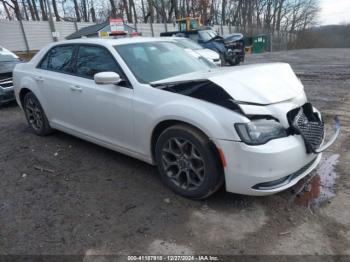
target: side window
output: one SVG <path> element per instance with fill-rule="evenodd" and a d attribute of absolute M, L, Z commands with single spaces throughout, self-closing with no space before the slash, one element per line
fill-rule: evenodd
<path fill-rule="evenodd" d="M 70 64 L 73 54 L 74 50 L 74 46 L 68 45 L 70 46 L 60 46 L 54 47 L 47 53 L 45 57 L 42 61 L 39 66 L 39 68 L 47 70 L 50 70 L 64 72 L 71 72 Z"/>
<path fill-rule="evenodd" d="M 121 71 L 114 58 L 109 52 L 108 50 L 102 47 L 94 46 L 83 46 L 85 45 L 79 47 L 77 58 L 76 67 L 76 74 L 83 77 L 92 78 L 96 73 L 108 71 L 116 72 L 122 76 Z"/>

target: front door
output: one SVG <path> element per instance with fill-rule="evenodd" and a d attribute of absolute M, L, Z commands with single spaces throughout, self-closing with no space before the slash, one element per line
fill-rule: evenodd
<path fill-rule="evenodd" d="M 103 72 L 117 72 L 123 79 L 125 77 L 117 62 L 110 52 L 104 47 L 96 45 L 81 45 L 77 52 L 75 68 L 75 76 L 70 86 L 71 90 L 71 104 L 77 130 L 83 134 L 99 141 L 123 148 L 130 148 L 133 138 L 133 89 L 125 81 L 119 85 L 111 84 L 99 85 L 94 82 L 93 77 L 96 73 Z"/>

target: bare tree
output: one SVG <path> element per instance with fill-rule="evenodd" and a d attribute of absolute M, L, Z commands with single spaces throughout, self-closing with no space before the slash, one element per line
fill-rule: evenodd
<path fill-rule="evenodd" d="M 39 22 L 40 18 L 39 13 L 37 8 L 36 1 L 37 0 L 32 0 L 32 4 L 35 15 L 36 20 L 38 20 Z M 27 0 L 29 1 L 31 0 Z"/>
<path fill-rule="evenodd" d="M 29 20 L 29 18 L 27 10 L 25 3 L 25 2 L 26 1 L 22 0 L 22 11 L 24 14 L 26 20 Z"/>
<path fill-rule="evenodd" d="M 116 18 L 117 17 L 117 13 L 116 6 L 114 2 L 114 0 L 110 0 L 111 8 L 111 13 L 112 17 Z"/>
<path fill-rule="evenodd" d="M 127 0 L 123 0 L 123 11 L 124 9 L 127 16 L 127 21 L 130 23 L 132 23 L 132 16 L 130 12 L 130 10 L 128 6 L 128 2 Z"/>
<path fill-rule="evenodd" d="M 22 20 L 22 16 L 20 11 L 19 4 L 17 0 L 11 0 L 12 4 L 13 5 L 8 5 L 14 10 L 15 14 L 17 20 Z"/>
<path fill-rule="evenodd" d="M 30 0 L 27 0 L 27 4 L 29 9 L 29 11 L 31 15 L 31 18 L 34 22 L 36 19 L 36 18 L 34 10 L 32 4 Z"/>
<path fill-rule="evenodd" d="M 52 0 L 52 4 L 55 17 L 57 22 L 61 20 L 60 17 L 57 7 L 57 3 L 56 0 Z"/>
<path fill-rule="evenodd" d="M 11 20 L 12 20 L 12 16 L 9 10 L 9 8 L 13 8 L 12 7 L 9 3 L 4 0 L 1 0 L 2 3 L 8 19 Z"/>
<path fill-rule="evenodd" d="M 94 6 L 93 0 L 91 0 L 91 6 L 90 10 L 92 21 L 92 22 L 96 23 L 96 14 Z"/>
<path fill-rule="evenodd" d="M 74 2 L 74 7 L 76 19 L 77 22 L 80 22 L 81 21 L 81 17 L 80 15 L 79 6 L 77 0 L 73 0 Z"/>
<path fill-rule="evenodd" d="M 47 21 L 48 19 L 48 17 L 46 11 L 44 0 L 39 0 L 41 12 L 42 20 Z"/>
<path fill-rule="evenodd" d="M 141 4 L 142 12 L 143 22 L 146 23 L 147 22 L 146 19 L 146 14 L 144 0 L 141 0 Z"/>
<path fill-rule="evenodd" d="M 138 23 L 138 21 L 136 9 L 134 0 L 129 0 L 129 5 L 131 9 L 132 7 L 132 9 L 134 16 L 134 23 Z"/>

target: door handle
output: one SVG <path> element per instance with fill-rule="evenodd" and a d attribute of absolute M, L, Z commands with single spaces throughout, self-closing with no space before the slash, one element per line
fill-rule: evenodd
<path fill-rule="evenodd" d="M 38 82 L 43 82 L 44 79 L 42 77 L 38 76 L 34 77 L 34 79 Z"/>
<path fill-rule="evenodd" d="M 77 91 L 81 92 L 82 90 L 82 88 L 80 86 L 76 85 L 71 85 L 70 88 L 72 91 Z"/>

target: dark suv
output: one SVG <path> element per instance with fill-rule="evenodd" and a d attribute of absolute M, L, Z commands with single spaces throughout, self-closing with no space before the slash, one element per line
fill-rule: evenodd
<path fill-rule="evenodd" d="M 15 54 L 6 49 L 2 47 L 0 47 L 0 106 L 5 103 L 15 100 L 14 92 L 13 90 L 12 73 L 14 68 L 16 64 L 20 63 L 21 61 Z"/>

